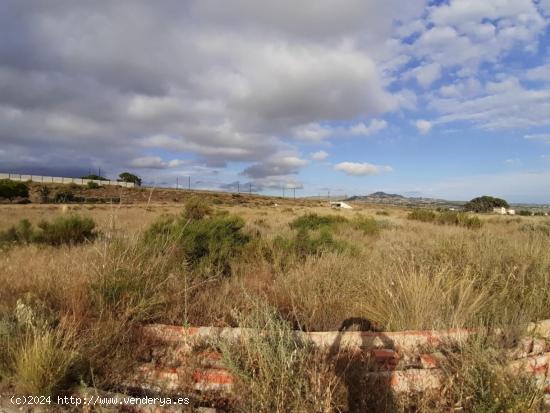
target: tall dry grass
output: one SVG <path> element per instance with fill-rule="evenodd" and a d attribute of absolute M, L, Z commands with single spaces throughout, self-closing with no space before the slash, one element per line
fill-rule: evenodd
<path fill-rule="evenodd" d="M 332 330 L 346 328 L 392 330 L 484 326 L 507 326 L 550 317 L 550 238 L 544 216 L 509 220 L 481 217 L 485 224 L 478 229 L 418 222 L 406 219 L 407 211 L 395 210 L 381 220 L 374 209 L 341 214 L 327 226 L 292 229 L 291 223 L 306 213 L 327 214 L 323 209 L 294 206 L 292 210 L 270 207 L 212 207 L 214 215 L 227 210 L 242 217 L 247 241 L 235 253 L 223 255 L 223 271 L 195 271 L 186 255 L 190 250 L 168 235 L 146 243 L 143 233 L 156 218 L 166 212 L 181 212 L 181 208 L 171 206 L 151 211 L 103 207 L 86 211 L 97 220 L 101 235 L 92 242 L 75 246 L 17 245 L 3 249 L 0 255 L 0 357 L 0 375 L 11 384 L 44 380 L 37 373 L 34 378 L 23 374 L 31 360 L 46 365 L 61 357 L 69 364 L 68 370 L 82 381 L 113 389 L 122 379 L 120 373 L 130 366 L 140 340 L 134 328 L 141 323 L 155 322 L 190 325 L 239 325 L 255 311 L 248 297 L 264 302 L 273 309 L 278 329 Z M 54 321 L 44 335 L 28 338 L 14 319 L 17 303 L 21 298 L 35 309 L 53 314 Z M 37 221 L 39 210 L 18 211 L 14 217 Z M 49 391 L 55 393 L 71 383 L 51 378 Z M 37 348 L 66 348 L 72 351 L 49 354 Z M 59 326 L 69 326 L 61 335 Z"/>

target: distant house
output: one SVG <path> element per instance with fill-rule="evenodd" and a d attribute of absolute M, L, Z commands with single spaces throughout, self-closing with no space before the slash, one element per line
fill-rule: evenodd
<path fill-rule="evenodd" d="M 335 201 L 330 203 L 331 208 L 336 209 L 352 209 L 352 206 L 344 202 L 339 201 Z"/>
<path fill-rule="evenodd" d="M 493 208 L 493 212 L 502 215 L 515 215 L 516 211 L 513 209 L 508 209 L 504 207 L 499 207 L 497 208 Z"/>

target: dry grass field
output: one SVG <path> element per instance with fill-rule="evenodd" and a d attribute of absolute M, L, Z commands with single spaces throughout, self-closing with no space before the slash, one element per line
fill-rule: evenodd
<path fill-rule="evenodd" d="M 114 389 L 139 344 L 132 332 L 138 324 L 155 322 L 182 325 L 243 326 L 261 303 L 276 325 L 311 331 L 370 329 L 384 331 L 465 327 L 520 327 L 527 322 L 550 317 L 550 220 L 546 217 L 506 217 L 479 215 L 480 223 L 450 219 L 428 222 L 409 219 L 410 209 L 356 205 L 353 210 L 334 211 L 317 202 L 238 197 L 215 198 L 200 195 L 173 201 L 109 205 L 0 205 L 0 232 L 21 235 L 20 221 L 27 220 L 35 232 L 39 222 L 78 216 L 91 218 L 95 224 L 93 235 L 80 242 L 44 242 L 45 237 L 31 235 L 2 243 L 0 257 L 0 372 L 3 385 L 22 393 L 55 394 L 79 383 Z M 478 404 L 464 411 L 532 411 L 524 402 L 531 392 L 501 386 L 483 396 L 484 410 Z M 472 391 L 471 375 L 460 391 Z M 330 400 L 323 411 L 340 411 Z M 303 407 L 279 411 L 308 411 Z"/>

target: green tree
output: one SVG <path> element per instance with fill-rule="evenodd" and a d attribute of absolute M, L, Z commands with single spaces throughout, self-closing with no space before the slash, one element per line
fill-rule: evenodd
<path fill-rule="evenodd" d="M 10 202 L 14 199 L 19 197 L 24 198 L 28 198 L 29 194 L 28 188 L 26 184 L 22 182 L 18 182 L 7 179 L 2 179 L 4 180 L 0 180 L 0 198 L 9 199 Z"/>
<path fill-rule="evenodd" d="M 499 207 L 509 208 L 509 204 L 505 200 L 486 195 L 480 197 L 474 198 L 464 205 L 464 210 L 468 211 L 479 212 L 491 212 L 495 208 L 501 208 Z"/>
<path fill-rule="evenodd" d="M 134 174 L 128 172 L 124 172 L 120 174 L 119 175 L 119 180 L 123 182 L 126 182 L 133 183 L 138 186 L 140 186 L 142 182 L 141 178 Z"/>

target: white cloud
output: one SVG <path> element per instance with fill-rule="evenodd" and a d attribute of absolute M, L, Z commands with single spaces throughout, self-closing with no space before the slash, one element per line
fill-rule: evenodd
<path fill-rule="evenodd" d="M 525 78 L 529 80 L 539 80 L 547 82 L 550 82 L 550 64 L 544 64 L 546 65 L 541 65 L 527 70 L 526 75 L 525 73 Z"/>
<path fill-rule="evenodd" d="M 310 157 L 314 160 L 318 161 L 322 161 L 326 159 L 329 155 L 328 153 L 322 150 L 315 152 L 310 154 Z"/>
<path fill-rule="evenodd" d="M 137 168 L 150 169 L 159 169 L 174 168 L 185 164 L 185 161 L 180 160 L 176 159 L 165 162 L 161 157 L 155 156 L 146 156 L 133 159 L 129 162 L 130 166 Z"/>
<path fill-rule="evenodd" d="M 523 163 L 522 162 L 521 160 L 517 158 L 512 158 L 514 159 L 507 159 L 503 162 L 508 166 L 519 166 Z"/>
<path fill-rule="evenodd" d="M 493 82 L 487 82 L 483 91 L 473 98 L 461 95 L 456 97 L 442 98 L 432 98 L 429 103 L 430 108 L 443 114 L 437 119 L 437 123 L 444 123 L 460 121 L 468 121 L 484 129 L 506 129 L 538 127 L 550 124 L 549 112 L 550 114 L 550 89 L 529 89 L 523 86 L 516 77 L 509 76 Z"/>
<path fill-rule="evenodd" d="M 293 135 L 295 137 L 303 140 L 318 141 L 331 138 L 348 137 L 364 137 L 376 134 L 387 127 L 388 123 L 382 119 L 372 119 L 368 124 L 364 122 L 360 122 L 346 126 L 337 126 L 333 127 L 329 126 L 323 126 L 315 123 L 304 125 L 294 128 Z"/>
<path fill-rule="evenodd" d="M 342 162 L 335 165 L 334 170 L 341 171 L 348 175 L 355 176 L 377 175 L 384 172 L 391 172 L 393 169 L 389 166 L 383 166 L 375 165 L 368 163 Z"/>
<path fill-rule="evenodd" d="M 418 131 L 422 134 L 426 134 L 430 132 L 432 128 L 433 124 L 429 121 L 420 119 L 415 122 L 415 125 Z"/>
<path fill-rule="evenodd" d="M 384 129 L 388 126 L 387 122 L 385 120 L 373 119 L 368 125 L 364 123 L 358 123 L 349 127 L 349 134 L 356 136 L 367 136 L 375 134 L 380 131 Z"/>
<path fill-rule="evenodd" d="M 331 134 L 331 129 L 328 127 L 324 127 L 316 123 L 311 123 L 306 125 L 302 125 L 294 128 L 293 133 L 296 138 L 304 140 L 319 141 L 329 137 Z"/>
<path fill-rule="evenodd" d="M 524 136 L 524 138 L 528 140 L 532 140 L 539 141 L 543 143 L 547 143 L 550 144 L 550 133 L 542 133 L 540 134 L 529 134 Z"/>
<path fill-rule="evenodd" d="M 295 174 L 303 167 L 309 164 L 308 160 L 299 158 L 298 156 L 290 155 L 276 155 L 264 162 L 254 164 L 246 168 L 241 174 L 255 179 L 279 177 L 288 175 Z"/>
<path fill-rule="evenodd" d="M 408 74 L 410 76 L 414 76 L 419 85 L 425 88 L 429 87 L 430 85 L 441 77 L 442 71 L 442 66 L 438 63 L 431 63 L 423 65 L 411 70 Z"/>

